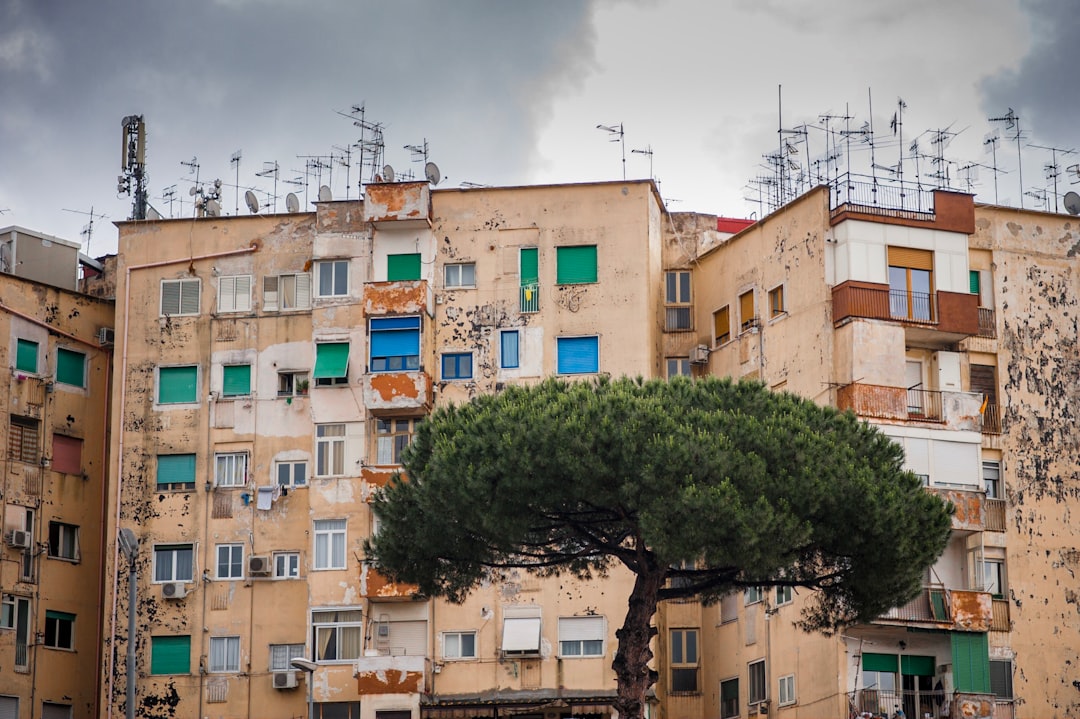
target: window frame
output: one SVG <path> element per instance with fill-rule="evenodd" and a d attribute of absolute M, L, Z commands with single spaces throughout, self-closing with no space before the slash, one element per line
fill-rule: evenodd
<path fill-rule="evenodd" d="M 243 275 L 225 275 L 218 277 L 217 288 L 217 314 L 227 314 L 248 312 L 252 311 L 252 295 L 253 277 L 249 274 Z M 227 292 L 225 288 L 226 282 L 232 285 Z M 232 298 L 227 302 L 222 301 L 227 297 Z M 246 282 L 246 291 L 242 286 Z"/>
<path fill-rule="evenodd" d="M 278 380 L 277 398 L 289 398 L 299 396 L 307 396 L 309 393 L 310 385 L 309 372 L 306 370 L 286 370 L 277 372 Z"/>
<path fill-rule="evenodd" d="M 290 663 L 293 658 L 304 658 L 306 655 L 306 645 L 303 643 L 273 643 L 269 645 L 268 670 L 272 672 L 285 671 L 293 671 L 294 669 Z M 284 654 L 284 661 L 275 661 L 275 654 Z M 280 648 L 284 651 L 275 651 Z"/>
<path fill-rule="evenodd" d="M 444 352 L 440 357 L 440 373 L 442 381 L 467 381 L 473 379 L 473 352 Z M 447 372 L 449 364 L 451 372 Z"/>
<path fill-rule="evenodd" d="M 692 364 L 689 357 L 665 357 L 665 378 L 670 379 L 677 376 L 692 377 Z M 672 373 L 673 364 L 676 370 L 675 373 Z M 680 370 L 685 369 L 685 372 Z"/>
<path fill-rule="evenodd" d="M 718 347 L 728 343 L 732 340 L 731 325 L 731 318 L 730 305 L 725 305 L 712 312 L 713 326 L 713 346 Z M 722 317 L 726 326 L 726 332 L 720 334 L 716 333 Z"/>
<path fill-rule="evenodd" d="M 8 454 L 10 460 L 30 464 L 39 465 L 42 456 L 41 439 L 41 423 L 38 419 L 22 415 L 12 414 L 9 418 Z M 18 432 L 13 428 L 19 427 Z"/>
<path fill-rule="evenodd" d="M 521 331 L 518 329 L 506 329 L 499 332 L 499 365 L 501 369 L 519 369 L 521 365 Z M 513 337 L 512 346 L 513 344 L 512 352 L 509 350 L 508 341 L 509 337 Z M 509 358 L 512 353 L 512 359 Z"/>
<path fill-rule="evenodd" d="M 671 694 L 697 694 L 701 693 L 700 680 L 700 630 L 696 627 L 671 628 L 669 631 Z M 676 672 L 682 672 L 681 677 L 693 677 L 693 688 L 676 688 L 681 682 L 676 679 Z M 687 640 L 690 636 L 694 637 L 692 643 Z M 693 657 L 688 656 L 692 653 Z"/>
<path fill-rule="evenodd" d="M 753 604 L 760 603 L 764 600 L 764 589 L 760 586 L 756 586 L 752 587 L 748 587 L 744 589 L 744 606 L 748 606 Z"/>
<path fill-rule="evenodd" d="M 186 583 L 193 583 L 196 572 L 195 567 L 195 545 L 191 543 L 166 543 L 152 545 L 152 568 L 153 576 L 151 584 L 161 584 L 177 582 Z M 185 578 L 178 576 L 177 565 L 178 552 L 186 550 L 190 555 L 190 575 Z M 162 559 L 167 553 L 170 558 L 169 576 L 160 578 L 158 570 Z"/>
<path fill-rule="evenodd" d="M 782 606 L 792 603 L 794 594 L 793 587 L 789 586 L 778 586 L 775 587 L 775 592 L 774 599 L 776 608 Z"/>
<path fill-rule="evenodd" d="M 347 518 L 334 518 L 332 519 L 314 519 L 312 525 L 312 539 L 313 543 L 312 566 L 312 571 L 335 571 L 347 569 L 348 559 L 347 553 L 348 529 Z M 324 546 L 320 547 L 320 541 L 325 542 Z M 337 544 L 340 539 L 340 548 Z"/>
<path fill-rule="evenodd" d="M 1007 588 L 1006 561 L 1004 557 L 983 557 L 981 568 L 983 591 L 991 594 L 993 599 L 1004 599 Z M 994 592 L 995 584 L 997 591 Z"/>
<path fill-rule="evenodd" d="M 323 387 L 344 386 L 349 384 L 349 368 L 351 356 L 351 343 L 347 341 L 343 342 L 337 341 L 315 341 L 315 365 L 312 369 L 311 375 L 316 387 Z M 341 351 L 329 349 L 345 347 L 345 363 L 342 369 L 343 374 L 338 375 L 321 377 L 315 375 L 319 368 L 320 349 L 328 355 L 332 351 Z M 327 362 L 331 361 L 328 357 Z"/>
<path fill-rule="evenodd" d="M 740 694 L 740 677 L 734 676 L 720 681 L 719 697 L 720 703 L 720 715 L 721 719 L 738 719 L 741 715 L 741 705 L 739 700 Z M 735 689 L 735 695 L 733 703 L 726 707 L 724 703 L 724 684 L 730 685 L 734 681 Z"/>
<path fill-rule="evenodd" d="M 215 452 L 214 459 L 214 486 L 220 488 L 243 488 L 249 485 L 249 453 L 245 451 L 228 451 L 226 452 Z M 223 473 L 223 464 L 225 469 Z"/>
<path fill-rule="evenodd" d="M 598 248 L 596 244 L 582 244 L 556 246 L 556 285 L 560 286 L 582 284 L 594 284 L 598 282 Z M 585 265 L 579 268 L 577 264 Z M 568 266 L 574 264 L 573 268 Z"/>
<path fill-rule="evenodd" d="M 446 631 L 442 633 L 442 658 L 447 661 L 467 661 L 478 659 L 477 644 L 477 630 L 463 630 L 461 631 Z M 451 637 L 457 637 L 457 642 L 458 650 L 457 654 L 451 654 L 447 649 L 447 640 Z M 469 636 L 472 638 L 472 649 L 471 654 L 465 654 L 462 648 L 462 638 Z"/>
<path fill-rule="evenodd" d="M 35 376 L 39 374 L 40 364 L 40 343 L 38 342 L 20 337 L 16 338 L 15 359 L 14 368 L 16 372 L 20 372 Z M 33 354 L 33 369 L 28 369 L 24 364 L 31 350 Z"/>
<path fill-rule="evenodd" d="M 191 675 L 191 635 L 158 635 L 150 637 L 150 665 L 149 674 L 153 676 L 176 675 Z M 164 653 L 166 641 L 170 646 L 175 644 L 177 648 L 186 643 L 186 661 L 183 671 L 163 671 L 160 665 L 166 659 L 155 652 L 155 643 L 160 651 Z M 159 671 L 154 671 L 157 664 Z"/>
<path fill-rule="evenodd" d="M 797 704 L 797 699 L 795 674 L 791 673 L 778 678 L 778 685 L 777 702 L 779 706 L 787 706 Z M 785 690 L 785 684 L 789 685 Z"/>
<path fill-rule="evenodd" d="M 273 563 L 272 578 L 276 580 L 300 579 L 300 552 L 296 551 L 274 551 L 271 557 Z M 279 562 L 280 564 L 283 571 L 279 572 Z"/>
<path fill-rule="evenodd" d="M 155 455 L 155 489 L 158 491 L 190 491 L 195 489 L 196 479 L 196 475 L 197 457 L 195 453 L 175 453 L 175 454 Z M 190 457 L 191 470 L 190 481 L 180 482 L 171 482 L 163 483 L 160 481 L 161 475 L 161 461 L 163 457 L 185 458 L 185 463 Z M 179 459 L 171 461 L 181 461 Z"/>
<path fill-rule="evenodd" d="M 155 407 L 167 406 L 199 405 L 199 389 L 201 382 L 201 369 L 199 364 L 179 364 L 177 365 L 158 365 L 155 370 Z M 162 391 L 164 386 L 162 382 L 162 370 L 171 372 L 182 370 L 194 370 L 195 376 L 192 398 L 172 401 L 163 401 Z"/>
<path fill-rule="evenodd" d="M 419 371 L 420 367 L 420 359 L 423 325 L 420 315 L 406 315 L 389 317 L 371 317 L 368 321 L 368 361 L 370 373 L 399 372 Z M 415 336 L 415 354 L 375 354 L 376 346 L 392 336 L 388 334 L 384 336 L 383 333 L 402 333 L 398 339 L 408 334 L 406 340 L 410 342 Z"/>
<path fill-rule="evenodd" d="M 374 454 L 375 458 L 375 466 L 400 466 L 401 454 L 411 442 L 416 430 L 416 418 L 388 418 L 376 417 L 374 422 L 375 440 Z M 401 423 L 406 423 L 406 430 L 401 432 Z"/>
<path fill-rule="evenodd" d="M 48 553 L 48 558 L 79 563 L 81 556 L 79 538 L 79 526 L 55 520 L 49 520 Z M 54 537 L 54 527 L 56 536 Z M 70 555 L 65 552 L 70 551 Z"/>
<path fill-rule="evenodd" d="M 785 287 L 783 283 L 768 291 L 768 295 L 770 319 L 775 319 L 787 315 L 785 292 Z"/>
<path fill-rule="evenodd" d="M 755 291 L 753 287 L 738 295 L 739 319 L 739 330 L 740 334 L 744 333 L 757 325 L 758 321 Z"/>
<path fill-rule="evenodd" d="M 51 465 L 52 470 L 60 473 L 77 475 L 82 474 L 82 452 L 84 445 L 84 440 L 80 437 L 54 432 L 52 436 Z M 67 454 L 71 454 L 74 459 L 72 464 L 67 463 Z M 65 458 L 64 462 L 57 462 L 58 454 Z M 64 449 L 58 453 L 58 444 Z"/>
<path fill-rule="evenodd" d="M 316 261 L 315 266 L 316 271 L 314 284 L 315 292 L 315 297 L 320 299 L 349 297 L 349 259 L 326 259 Z M 329 292 L 323 292 L 323 286 L 324 272 L 328 267 L 330 271 L 329 280 Z M 345 283 L 343 288 L 338 285 L 343 281 Z"/>
<path fill-rule="evenodd" d="M 215 545 L 215 568 L 214 579 L 220 581 L 242 581 L 245 577 L 244 559 L 245 555 L 243 543 L 220 543 Z"/>
<path fill-rule="evenodd" d="M 768 701 L 769 695 L 767 683 L 766 660 L 762 658 L 747 663 L 748 691 L 748 705 L 752 706 L 764 703 Z M 756 693 L 757 689 L 761 693 Z"/>
<path fill-rule="evenodd" d="M 578 659 L 601 658 L 605 656 L 607 627 L 605 616 L 588 615 L 586 616 L 559 617 L 557 622 L 558 640 L 558 658 L 563 659 Z M 598 619 L 600 626 L 600 639 L 564 639 L 564 621 L 567 625 L 578 624 L 595 624 Z M 566 652 L 567 645 L 577 645 L 578 653 Z M 597 649 L 596 644 L 600 644 Z"/>
<path fill-rule="evenodd" d="M 1000 460 L 981 460 L 983 485 L 986 499 L 1002 499 L 1001 486 L 1001 464 Z M 996 474 L 996 476 L 988 476 L 988 472 Z"/>
<path fill-rule="evenodd" d="M 262 285 L 262 311 L 275 313 L 299 311 L 310 311 L 312 304 L 312 284 L 310 272 L 294 272 L 274 275 L 264 275 Z M 287 284 L 291 284 L 292 303 L 286 306 L 286 301 L 291 293 L 282 288 Z M 268 288 L 272 283 L 273 289 Z"/>
<path fill-rule="evenodd" d="M 346 476 L 345 467 L 345 459 L 347 447 L 347 423 L 322 423 L 315 425 L 315 478 L 330 478 Z M 327 434 L 332 428 L 340 428 L 340 434 Z"/>
<path fill-rule="evenodd" d="M 665 331 L 672 332 L 693 331 L 693 319 L 692 304 L 693 300 L 692 283 L 692 272 L 688 270 L 667 270 L 665 274 L 664 296 L 665 300 Z"/>
<path fill-rule="evenodd" d="M 159 317 L 178 317 L 197 316 L 201 314 L 201 278 L 188 278 L 166 279 L 162 278 L 160 282 L 159 295 Z M 166 312 L 165 304 L 166 300 L 165 291 L 166 286 L 177 284 L 176 306 L 177 311 L 173 313 Z M 195 293 L 194 303 L 195 307 L 194 311 L 184 311 L 186 302 L 190 306 L 190 291 Z M 194 290 L 184 288 L 194 286 Z"/>
<path fill-rule="evenodd" d="M 275 470 L 274 475 L 277 486 L 286 487 L 294 489 L 308 486 L 309 482 L 308 462 L 305 460 L 283 460 L 274 462 Z M 303 476 L 302 481 L 296 482 L 297 467 L 303 467 Z M 286 468 L 289 476 L 289 481 L 285 483 L 281 481 L 282 477 L 282 470 Z"/>
<path fill-rule="evenodd" d="M 56 382 L 65 386 L 80 389 L 86 389 L 87 385 L 87 361 L 88 355 L 84 352 L 64 347 L 58 346 L 56 352 Z M 70 371 L 70 367 L 62 373 L 62 358 L 66 355 L 71 357 L 71 361 L 78 363 L 78 382 L 70 382 L 61 377 L 67 377 L 66 372 Z M 70 363 L 64 362 L 65 366 Z"/>
<path fill-rule="evenodd" d="M 69 651 L 75 651 L 75 626 L 76 617 L 74 613 L 46 610 L 44 636 L 42 643 L 46 648 Z"/>
<path fill-rule="evenodd" d="M 449 263 L 444 265 L 444 289 L 474 289 L 476 286 L 476 262 L 462 262 L 460 263 Z M 465 279 L 465 268 L 470 268 L 472 277 L 467 282 Z M 457 277 L 453 279 L 451 278 L 452 270 L 456 270 Z"/>
<path fill-rule="evenodd" d="M 241 658 L 241 637 L 237 635 L 228 635 L 224 636 L 210 636 L 207 655 L 207 672 L 213 674 L 234 674 L 240 672 Z M 219 647 L 223 644 L 225 653 L 224 663 L 215 663 L 215 644 Z"/>
<path fill-rule="evenodd" d="M 345 664 L 356 661 L 363 653 L 363 639 L 365 627 L 362 614 L 360 609 L 345 607 L 325 608 L 327 609 L 313 608 L 310 611 L 314 661 L 319 664 Z M 341 656 L 341 633 L 346 630 L 351 630 L 359 633 L 359 640 L 355 642 L 358 648 L 357 656 Z M 320 648 L 319 637 L 321 631 L 332 631 L 334 635 L 334 647 L 336 656 L 332 658 L 320 658 Z M 356 620 L 345 620 L 336 618 L 331 621 L 318 621 L 324 615 L 337 614 L 342 612 L 354 612 L 361 616 Z"/>

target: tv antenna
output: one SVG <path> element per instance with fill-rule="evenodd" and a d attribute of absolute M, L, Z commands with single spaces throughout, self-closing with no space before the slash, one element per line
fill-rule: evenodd
<path fill-rule="evenodd" d="M 1013 108 L 1008 108 L 1008 112 L 1004 116 L 993 118 L 989 118 L 989 122 L 1004 122 L 1007 130 L 1011 130 L 1015 129 L 1015 140 L 1017 145 L 1018 161 L 1019 185 L 1021 190 L 1020 201 L 1020 208 L 1024 210 L 1023 199 L 1024 193 L 1022 190 L 1023 186 L 1022 173 L 1022 160 L 1021 145 L 1022 133 L 1020 123 L 1020 116 L 1014 112 Z"/>
<path fill-rule="evenodd" d="M 1052 157 L 1051 162 L 1044 166 L 1046 173 L 1046 178 L 1053 181 L 1054 201 L 1054 212 L 1059 213 L 1058 202 L 1058 178 L 1060 175 L 1060 166 L 1058 163 L 1058 155 L 1066 156 L 1077 153 L 1074 147 L 1069 149 L 1041 145 L 1029 144 L 1028 147 L 1047 150 L 1051 152 Z"/>
<path fill-rule="evenodd" d="M 359 105 L 353 105 L 349 113 L 337 112 L 342 116 L 352 120 L 354 126 L 360 128 L 361 135 L 359 141 L 352 146 L 359 148 L 361 154 L 359 187 L 362 193 L 363 180 L 362 176 L 364 168 L 370 168 L 370 181 L 374 182 L 384 163 L 385 144 L 383 134 L 384 124 L 370 121 L 366 117 L 365 105 L 362 101 Z"/>
<path fill-rule="evenodd" d="M 623 180 L 626 180 L 625 136 L 623 124 L 620 122 L 618 126 L 613 126 L 597 125 L 596 128 L 609 133 L 609 142 L 620 142 L 622 153 L 622 172 Z"/>
<path fill-rule="evenodd" d="M 651 145 L 647 145 L 644 149 L 632 149 L 631 153 L 647 156 L 649 161 L 649 177 L 651 180 L 655 179 L 653 173 L 653 157 L 654 153 Z"/>
<path fill-rule="evenodd" d="M 352 149 L 355 145 L 348 145 L 344 148 L 336 146 L 332 146 L 331 159 L 331 165 L 335 162 L 339 165 L 344 167 L 346 171 L 346 193 L 345 200 L 349 200 L 350 183 L 351 159 Z M 334 151 L 338 152 L 335 156 Z"/>
<path fill-rule="evenodd" d="M 190 188 L 189 193 L 194 199 L 196 217 L 220 217 L 222 208 L 220 203 L 222 183 L 220 179 L 215 179 L 208 188 L 199 183 Z"/>
<path fill-rule="evenodd" d="M 1035 188 L 1024 192 L 1023 194 L 1034 199 L 1034 208 L 1046 207 L 1047 203 L 1047 194 L 1045 189 Z"/>
<path fill-rule="evenodd" d="M 991 153 L 992 159 L 992 164 L 991 168 L 994 176 L 995 205 L 999 204 L 998 193 L 998 177 L 999 171 L 996 158 L 997 145 L 1001 138 L 999 131 L 995 129 L 984 136 L 983 145 L 988 148 Z"/>
<path fill-rule="evenodd" d="M 900 185 L 901 196 L 903 196 L 903 162 L 904 158 L 903 149 L 903 111 L 907 108 L 907 104 L 903 99 L 898 97 L 897 102 L 897 109 L 893 116 L 890 126 L 893 131 L 894 135 L 898 135 L 899 149 L 899 159 L 896 172 L 897 178 Z"/>
<path fill-rule="evenodd" d="M 85 238 L 86 246 L 86 254 L 90 255 L 90 244 L 92 237 L 94 223 L 96 219 L 105 219 L 109 215 L 102 213 L 95 213 L 92 205 L 89 212 L 64 208 L 64 211 L 89 216 L 89 223 L 81 230 L 80 235 Z"/>
<path fill-rule="evenodd" d="M 169 215 L 171 219 L 173 216 L 173 203 L 177 201 L 176 194 L 177 185 L 174 184 L 163 189 L 160 199 L 161 199 L 169 204 Z"/>
<path fill-rule="evenodd" d="M 932 164 L 936 167 L 936 171 L 930 175 L 944 181 L 946 189 L 951 189 L 951 185 L 950 174 L 948 170 L 949 161 L 944 158 L 944 150 L 950 145 L 952 141 L 959 133 L 953 132 L 947 127 L 933 132 L 930 142 L 935 147 L 935 153 L 931 158 Z"/>
<path fill-rule="evenodd" d="M 272 212 L 277 213 L 277 186 L 279 175 L 279 166 L 276 161 L 268 162 L 263 161 L 263 170 L 256 172 L 256 176 L 261 177 L 273 177 L 274 187 L 272 195 L 274 208 Z"/>
<path fill-rule="evenodd" d="M 146 171 L 145 154 L 147 134 L 143 115 L 131 115 L 122 119 L 122 140 L 121 175 L 118 175 L 117 195 L 126 194 L 133 197 L 131 220 L 146 220 L 148 175 Z"/>
<path fill-rule="evenodd" d="M 826 153 L 825 157 L 826 169 L 826 176 L 830 185 L 839 175 L 839 169 L 838 162 L 844 155 L 837 142 L 837 137 L 831 126 L 832 120 L 842 120 L 846 125 L 852 119 L 845 110 L 845 115 L 833 115 L 830 110 L 825 113 L 819 116 L 819 122 L 824 124 L 824 128 L 826 135 Z M 832 160 L 832 172 L 830 175 L 829 164 Z"/>
<path fill-rule="evenodd" d="M 238 149 L 231 155 L 230 164 L 235 167 L 236 174 L 235 195 L 235 205 L 234 214 L 239 215 L 239 173 L 240 163 L 242 155 L 241 150 Z"/>
<path fill-rule="evenodd" d="M 315 186 L 322 186 L 322 176 L 323 170 L 332 170 L 333 157 L 320 155 L 297 155 L 297 159 L 306 159 L 304 172 L 305 180 L 305 205 L 308 201 L 307 189 L 310 183 L 310 178 L 315 177 Z"/>
<path fill-rule="evenodd" d="M 426 164 L 428 161 L 428 143 L 425 137 L 421 145 L 405 145 L 403 149 L 408 150 L 410 153 L 412 162 L 422 162 Z"/>

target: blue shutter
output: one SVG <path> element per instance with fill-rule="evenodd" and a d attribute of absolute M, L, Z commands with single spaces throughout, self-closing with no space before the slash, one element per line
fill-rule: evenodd
<path fill-rule="evenodd" d="M 599 372 L 598 353 L 598 336 L 591 337 L 557 338 L 557 374 L 590 374 Z"/>
<path fill-rule="evenodd" d="M 419 336 L 420 318 L 414 317 L 394 318 L 379 318 L 371 320 L 370 352 L 372 357 L 387 357 L 419 355 Z"/>

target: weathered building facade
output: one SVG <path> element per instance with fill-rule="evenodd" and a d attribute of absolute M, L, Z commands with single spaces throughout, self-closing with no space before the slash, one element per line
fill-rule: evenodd
<path fill-rule="evenodd" d="M 91 717 L 98 715 L 98 681 L 101 656 L 102 551 L 107 472 L 107 438 L 111 366 L 113 303 L 12 274 L 0 273 L 0 361 L 7 370 L 0 392 L 5 411 L 0 431 L 5 451 L 0 485 L 3 531 L 0 547 L 0 716 L 16 719 Z M 64 286 L 74 287 L 77 244 L 29 233 L 19 228 L 0 249 L 31 275 L 58 270 Z"/>

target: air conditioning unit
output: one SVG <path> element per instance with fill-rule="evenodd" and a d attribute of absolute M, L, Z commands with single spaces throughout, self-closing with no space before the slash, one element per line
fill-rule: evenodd
<path fill-rule="evenodd" d="M 766 701 L 758 704 L 758 715 L 768 715 L 769 711 L 769 703 Z"/>
<path fill-rule="evenodd" d="M 180 599 L 185 597 L 187 593 L 186 585 L 182 582 L 170 582 L 162 585 L 162 596 L 166 599 Z"/>
<path fill-rule="evenodd" d="M 273 688 L 278 689 L 292 689 L 297 687 L 298 683 L 297 677 L 295 671 L 275 671 L 272 676 Z"/>
<path fill-rule="evenodd" d="M 29 547 L 31 543 L 31 539 L 30 532 L 22 530 L 14 530 L 9 533 L 7 538 L 9 546 L 15 548 L 24 549 Z"/>
<path fill-rule="evenodd" d="M 690 349 L 690 362 L 693 364 L 706 364 L 708 363 L 710 351 L 707 345 L 698 345 Z"/>
<path fill-rule="evenodd" d="M 248 574 L 252 576 L 266 576 L 271 573 L 272 563 L 270 556 L 260 555 L 253 555 L 248 557 Z"/>
<path fill-rule="evenodd" d="M 110 345 L 114 344 L 115 338 L 115 333 L 114 328 L 108 327 L 98 327 L 97 338 L 100 345 Z"/>

